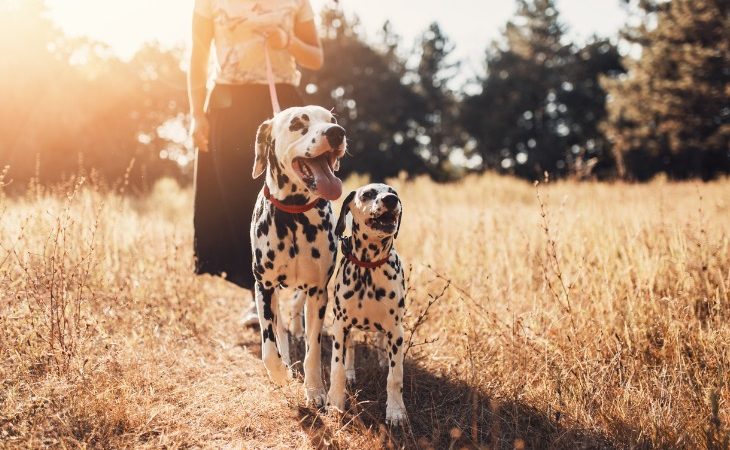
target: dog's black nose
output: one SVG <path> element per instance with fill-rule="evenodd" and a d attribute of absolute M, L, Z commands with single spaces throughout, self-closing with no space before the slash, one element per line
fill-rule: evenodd
<path fill-rule="evenodd" d="M 345 132 L 344 128 L 338 125 L 334 125 L 329 127 L 325 133 L 328 142 L 333 149 L 338 149 L 342 143 L 345 136 Z"/>
<path fill-rule="evenodd" d="M 382 199 L 382 203 L 384 204 L 387 209 L 391 210 L 396 208 L 398 204 L 399 200 L 397 196 L 393 194 L 386 194 Z"/>

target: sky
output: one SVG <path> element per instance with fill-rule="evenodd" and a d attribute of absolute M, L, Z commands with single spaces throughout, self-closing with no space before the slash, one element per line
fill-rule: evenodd
<path fill-rule="evenodd" d="M 487 44 L 498 37 L 505 23 L 515 12 L 515 3 L 509 0 L 342 0 L 340 2 L 348 13 L 356 13 L 361 19 L 367 36 L 374 38 L 384 22 L 389 19 L 395 31 L 402 36 L 404 45 L 408 48 L 414 44 L 418 35 L 433 21 L 437 21 L 456 45 L 454 57 L 465 61 L 467 71 L 479 73 L 483 66 L 483 55 Z M 154 40 L 165 46 L 186 45 L 189 38 L 190 17 L 194 0 L 47 0 L 50 16 L 67 34 L 88 36 L 107 43 L 123 58 L 128 58 L 145 42 Z M 569 37 L 581 42 L 594 34 L 601 36 L 614 36 L 627 19 L 626 13 L 620 5 L 620 0 L 556 0 L 564 22 L 569 27 Z M 327 0 L 310 0 L 316 12 Z"/>

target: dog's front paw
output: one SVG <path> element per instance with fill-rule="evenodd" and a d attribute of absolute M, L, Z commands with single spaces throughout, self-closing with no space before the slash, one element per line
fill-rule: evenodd
<path fill-rule="evenodd" d="M 344 394 L 337 394 L 330 392 L 327 397 L 327 410 L 329 414 L 340 414 L 344 413 L 345 399 Z"/>
<path fill-rule="evenodd" d="M 389 406 L 386 410 L 386 423 L 391 426 L 399 426 L 405 424 L 407 417 L 405 407 L 396 407 L 390 408 Z"/>
<path fill-rule="evenodd" d="M 292 375 L 290 370 L 284 363 L 279 360 L 266 366 L 270 379 L 278 386 L 280 387 L 288 385 L 292 380 Z"/>
<path fill-rule="evenodd" d="M 322 385 L 315 387 L 305 387 L 305 394 L 306 400 L 308 404 L 314 404 L 315 407 L 320 408 L 325 405 L 327 398 L 327 393 Z"/>

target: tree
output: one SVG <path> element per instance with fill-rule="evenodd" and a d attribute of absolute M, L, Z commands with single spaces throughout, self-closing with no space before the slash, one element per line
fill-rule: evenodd
<path fill-rule="evenodd" d="M 598 126 L 605 117 L 606 93 L 598 82 L 601 76 L 607 74 L 615 75 L 623 71 L 618 50 L 610 40 L 594 38 L 581 47 L 565 41 L 565 28 L 561 22 L 553 0 L 519 0 L 516 17 L 507 24 L 502 42 L 494 43 L 487 53 L 487 75 L 481 81 L 481 92 L 465 98 L 462 120 L 470 134 L 477 140 L 485 167 L 531 179 L 540 179 L 545 171 L 554 176 L 574 175 L 581 177 L 589 176 L 594 167 L 599 176 L 605 176 L 611 172 L 613 164 L 609 145 Z"/>
<path fill-rule="evenodd" d="M 462 120 L 472 136 L 478 141 L 485 167 L 504 171 L 528 178 L 540 178 L 544 170 L 557 175 L 567 171 L 564 157 L 568 130 L 565 115 L 565 105 L 559 102 L 558 94 L 563 82 L 563 70 L 571 56 L 569 47 L 563 43 L 564 28 L 560 21 L 553 0 L 518 0 L 517 16 L 506 25 L 503 44 L 495 43 L 487 53 L 487 75 L 481 82 L 481 93 L 466 98 Z"/>
<path fill-rule="evenodd" d="M 429 167 L 429 172 L 432 178 L 443 181 L 457 177 L 458 173 L 449 165 L 449 157 L 454 148 L 463 145 L 464 137 L 458 118 L 458 101 L 455 93 L 449 88 L 449 83 L 458 72 L 459 62 L 450 62 L 450 56 L 454 49 L 454 45 L 442 31 L 438 24 L 433 22 L 420 38 L 420 60 L 415 72 L 417 80 L 415 87 L 416 92 L 422 99 L 426 112 L 421 125 L 425 131 L 421 152 Z"/>
<path fill-rule="evenodd" d="M 641 4 L 647 15 L 657 24 L 653 27 L 646 23 L 626 31 L 626 37 L 642 45 L 641 56 L 636 60 L 627 57 L 628 76 L 622 79 L 605 79 L 604 85 L 614 100 L 608 104 L 609 116 L 605 124 L 606 135 L 614 142 L 614 152 L 621 174 L 628 178 L 647 179 L 662 170 L 673 178 L 699 177 L 709 179 L 721 173 L 730 173 L 730 87 L 730 28 L 729 3 L 725 0 L 673 0 L 669 2 L 651 2 Z"/>
<path fill-rule="evenodd" d="M 174 154 L 179 162 L 185 162 L 183 145 L 168 138 L 160 127 L 171 120 L 182 121 L 186 110 L 185 77 L 180 67 L 181 52 L 161 50 L 153 46 L 144 47 L 129 63 L 118 60 L 107 46 L 89 39 L 72 39 L 67 37 L 46 18 L 44 2 L 40 0 L 28 0 L 14 3 L 0 17 L 0 28 L 14 39 L 0 40 L 0 50 L 8 67 L 4 67 L 0 79 L 0 93 L 4 101 L 0 104 L 0 168 L 9 165 L 13 188 L 22 189 L 28 179 L 37 175 L 41 182 L 55 182 L 76 174 L 93 172 L 112 182 L 121 179 L 134 160 L 133 170 L 127 174 L 129 182 L 141 187 L 162 174 L 182 177 L 179 165 L 169 159 L 161 159 L 159 154 Z"/>
<path fill-rule="evenodd" d="M 337 5 L 330 5 L 323 10 L 322 20 L 323 48 L 327 62 L 321 71 L 303 73 L 303 85 L 308 94 L 307 102 L 318 104 L 324 107 L 333 107 L 339 122 L 347 129 L 349 156 L 342 159 L 342 176 L 352 173 L 370 174 L 374 181 L 396 176 L 403 170 L 410 175 L 429 173 L 428 163 L 419 152 L 420 145 L 417 137 L 425 131 L 421 125 L 426 109 L 422 99 L 405 80 L 407 71 L 405 64 L 398 56 L 396 50 L 399 39 L 392 32 L 388 24 L 383 26 L 383 44 L 381 49 L 377 49 L 362 40 L 356 31 L 358 26 L 357 21 L 350 23 Z"/>
<path fill-rule="evenodd" d="M 53 55 L 49 48 L 57 48 L 63 36 L 45 16 L 45 6 L 41 0 L 29 0 L 24 2 L 6 5 L 0 16 L 0 25 L 4 36 L 13 37 L 0 39 L 0 51 L 3 55 L 2 75 L 0 79 L 0 94 L 3 100 L 0 104 L 0 166 L 12 165 L 10 177 L 14 178 L 18 172 L 32 174 L 36 171 L 36 154 L 51 141 L 56 141 L 63 137 L 55 127 L 43 127 L 50 117 L 55 121 L 67 121 L 69 116 L 63 114 L 63 105 L 69 105 L 66 85 L 73 76 L 71 68 Z M 44 130 L 43 136 L 39 134 L 39 130 Z"/>
<path fill-rule="evenodd" d="M 581 47 L 575 47 L 569 63 L 564 68 L 564 80 L 558 93 L 558 103 L 565 106 L 565 122 L 569 131 L 565 143 L 570 149 L 564 156 L 571 174 L 579 178 L 584 178 L 594 175 L 603 178 L 615 176 L 615 164 L 610 143 L 606 138 L 600 127 L 607 115 L 606 108 L 607 93 L 600 83 L 600 79 L 605 76 L 616 77 L 625 72 L 617 46 L 607 38 L 594 38 Z"/>

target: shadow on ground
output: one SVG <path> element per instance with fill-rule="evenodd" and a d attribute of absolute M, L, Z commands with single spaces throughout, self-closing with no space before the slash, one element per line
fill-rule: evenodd
<path fill-rule="evenodd" d="M 365 344 L 357 344 L 356 349 L 357 383 L 349 389 L 348 411 L 341 421 L 370 434 L 386 448 L 441 448 L 540 449 L 612 449 L 625 447 L 611 441 L 604 435 L 591 431 L 563 425 L 559 416 L 552 417 L 521 401 L 495 400 L 465 383 L 431 373 L 415 362 L 407 360 L 405 364 L 404 393 L 410 424 L 403 428 L 391 428 L 384 425 L 385 419 L 386 387 L 387 369 L 379 368 L 375 348 Z M 323 418 L 325 411 L 310 407 L 299 406 L 298 410 L 301 426 L 308 435 L 314 448 L 343 448 L 342 437 L 336 435 L 338 428 L 334 428 L 331 421 Z M 331 339 L 324 335 L 322 345 L 322 365 L 325 372 L 325 384 L 328 384 L 331 349 Z M 304 356 L 304 342 L 291 339 L 292 361 L 301 361 Z M 253 352 L 259 350 L 255 342 L 247 348 Z"/>

